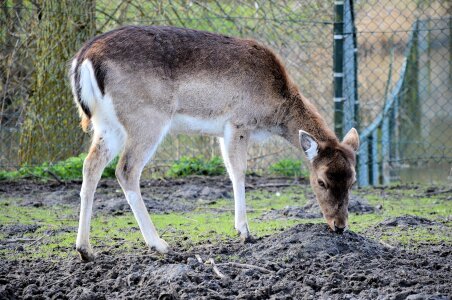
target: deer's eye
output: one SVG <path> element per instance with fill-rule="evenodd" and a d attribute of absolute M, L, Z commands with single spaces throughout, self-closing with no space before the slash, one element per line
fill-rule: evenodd
<path fill-rule="evenodd" d="M 319 179 L 318 182 L 319 186 L 325 189 L 326 189 L 326 185 L 325 185 L 324 181 L 323 181 Z"/>

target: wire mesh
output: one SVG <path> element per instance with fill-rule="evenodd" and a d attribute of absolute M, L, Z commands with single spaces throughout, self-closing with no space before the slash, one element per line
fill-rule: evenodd
<path fill-rule="evenodd" d="M 416 90 L 416 114 L 400 105 L 396 126 L 405 126 L 401 133 L 391 139 L 392 149 L 398 148 L 400 152 L 391 156 L 391 171 L 424 162 L 441 164 L 443 169 L 450 168 L 452 146 L 451 71 L 450 9 L 448 1 L 388 0 L 354 1 L 355 32 L 350 32 L 346 24 L 346 34 L 356 33 L 357 45 L 357 85 L 356 95 L 359 102 L 358 118 L 344 127 L 357 126 L 362 130 L 372 123 L 382 110 L 386 100 L 398 81 L 407 50 L 408 40 L 415 22 L 419 21 L 417 52 L 417 74 L 413 84 L 404 86 L 406 92 Z M 302 93 L 314 102 L 332 129 L 334 124 L 333 79 L 333 37 L 334 11 L 332 2 L 318 0 L 296 1 L 217 1 L 164 1 L 120 0 L 112 1 L 98 0 L 95 7 L 95 26 L 98 33 L 126 24 L 155 25 L 170 25 L 210 31 L 238 37 L 253 38 L 273 48 L 282 58 L 290 74 L 298 84 Z M 37 95 L 33 88 L 36 69 L 35 60 L 40 38 L 38 28 L 42 22 L 44 10 L 60 13 L 57 7 L 41 7 L 38 1 L 3 1 L 1 5 L 0 28 L 0 169 L 16 169 L 23 163 L 18 156 L 23 125 L 29 115 L 26 111 L 32 97 Z M 152 171 L 164 172 L 173 161 L 185 156 L 202 156 L 208 158 L 220 154 L 214 138 L 193 136 L 168 136 L 160 147 L 150 167 Z M 263 145 L 252 145 L 249 149 L 249 166 L 252 171 L 266 172 L 269 166 L 284 158 L 301 159 L 301 153 L 279 138 L 273 138 Z M 57 145 L 47 144 L 48 154 L 42 156 L 43 160 L 54 162 L 68 158 L 67 143 L 62 142 Z M 65 64 L 78 49 L 71 43 L 59 42 L 66 59 L 58 63 Z M 80 28 L 80 17 L 74 9 L 73 15 L 65 14 L 62 21 Z M 86 137 L 71 153 L 87 151 L 90 137 Z M 69 90 L 67 78 L 54 78 L 51 83 L 63 85 Z M 68 105 L 73 105 L 69 93 L 65 97 Z M 43 163 L 38 156 L 31 164 Z M 52 74 L 53 65 L 48 65 L 48 73 Z M 49 93 L 39 97 L 58 97 Z M 348 103 L 344 109 L 351 110 L 353 105 Z M 79 48 L 82 41 L 76 41 Z"/>
<path fill-rule="evenodd" d="M 387 125 L 383 120 L 377 129 L 374 137 L 377 141 L 377 145 L 384 153 L 378 151 L 377 157 L 370 156 L 359 158 L 369 165 L 369 171 L 372 172 L 371 164 L 375 165 L 373 169 L 381 169 L 382 173 L 375 173 L 373 177 L 387 175 L 393 180 L 431 182 L 435 181 L 446 182 L 451 167 L 452 157 L 451 131 L 452 125 L 451 64 L 451 41 L 450 36 L 451 24 L 450 7 L 447 1 L 355 1 L 355 20 L 357 29 L 358 51 L 358 88 L 360 111 L 359 117 L 361 131 L 371 124 L 382 111 L 384 106 L 392 97 L 396 97 L 395 106 L 387 112 L 390 116 Z M 383 126 L 389 126 L 387 153 L 385 149 Z M 371 178 L 371 183 L 389 183 L 381 178 Z M 401 90 L 397 90 L 397 84 L 404 75 Z M 402 67 L 406 60 L 407 70 L 403 74 Z M 365 146 L 372 142 L 371 137 Z"/>

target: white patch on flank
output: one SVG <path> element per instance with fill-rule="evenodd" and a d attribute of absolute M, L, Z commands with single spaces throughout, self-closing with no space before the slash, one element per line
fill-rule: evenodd
<path fill-rule="evenodd" d="M 103 98 L 103 97 L 96 80 L 92 64 L 89 60 L 85 60 L 80 67 L 80 78 L 81 96 L 81 100 L 89 109 L 93 114 L 96 106 L 96 103 Z"/>
<path fill-rule="evenodd" d="M 221 116 L 210 119 L 203 119 L 181 114 L 176 114 L 173 118 L 171 129 L 171 131 L 176 133 L 180 132 L 189 133 L 203 134 L 216 136 L 220 137 L 224 135 L 223 134 L 226 122 L 228 120 L 228 116 Z"/>
<path fill-rule="evenodd" d="M 250 139 L 251 141 L 260 143 L 263 142 L 272 136 L 273 135 L 269 132 L 264 130 L 256 130 L 252 132 L 251 131 Z"/>

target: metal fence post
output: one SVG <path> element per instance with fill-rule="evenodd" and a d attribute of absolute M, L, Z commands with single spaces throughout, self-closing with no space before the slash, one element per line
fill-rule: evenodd
<path fill-rule="evenodd" d="M 335 132 L 339 139 L 342 139 L 343 135 L 343 107 L 344 103 L 343 90 L 343 79 L 344 75 L 343 71 L 344 53 L 343 45 L 344 39 L 344 24 L 343 20 L 344 14 L 344 0 L 337 0 L 334 2 L 335 10 L 334 35 L 333 64 L 334 88 L 334 126 Z"/>
<path fill-rule="evenodd" d="M 354 1 L 350 0 L 350 6 L 353 30 L 354 58 L 353 56 L 354 62 L 354 93 L 355 97 L 354 108 L 354 117 L 355 129 L 359 131 L 360 127 L 360 119 L 359 110 L 360 108 L 358 94 L 358 51 L 357 34 L 357 30 L 355 24 L 355 23 Z"/>

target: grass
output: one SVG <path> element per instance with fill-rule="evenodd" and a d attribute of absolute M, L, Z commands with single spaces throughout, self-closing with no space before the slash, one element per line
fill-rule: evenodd
<path fill-rule="evenodd" d="M 212 157 L 211 159 L 207 159 L 201 156 L 192 157 L 184 156 L 172 164 L 166 174 L 169 177 L 182 177 L 192 175 L 197 175 L 212 176 L 221 175 L 225 173 L 225 169 L 224 164 L 221 158 L 217 156 Z"/>
<path fill-rule="evenodd" d="M 23 166 L 17 170 L 12 171 L 0 170 L 0 181 L 5 180 L 14 180 L 28 178 L 36 178 L 42 181 L 48 181 L 49 179 L 61 181 L 78 180 L 82 180 L 83 163 L 86 157 L 87 153 L 83 153 L 78 156 L 71 157 L 65 160 L 54 163 L 50 163 L 46 162 L 40 165 L 34 166 Z M 169 178 L 185 177 L 190 175 L 213 176 L 222 175 L 226 173 L 225 167 L 222 158 L 218 156 L 214 156 L 210 158 L 199 155 L 197 156 L 183 156 L 171 164 L 165 174 Z M 287 159 L 283 159 L 269 166 L 269 170 L 271 174 L 279 176 L 300 177 L 306 177 L 307 173 L 302 164 L 302 160 Z M 102 178 L 115 178 L 115 170 L 118 160 L 117 156 L 103 171 Z"/>
<path fill-rule="evenodd" d="M 308 175 L 307 171 L 306 169 L 302 169 L 302 161 L 300 160 L 287 159 L 283 159 L 271 165 L 270 165 L 269 169 L 270 173 L 277 175 L 281 175 L 291 177 L 307 177 Z"/>
<path fill-rule="evenodd" d="M 451 230 L 452 222 L 446 220 L 452 213 L 452 202 L 441 196 L 426 197 L 419 194 L 419 190 L 388 190 L 364 189 L 355 192 L 368 199 L 373 206 L 381 205 L 382 207 L 378 212 L 370 214 L 349 214 L 350 230 L 395 245 L 410 247 L 426 243 L 433 244 L 445 243 L 452 244 Z M 0 224 L 7 227 L 13 225 L 38 225 L 35 232 L 9 236 L 4 229 L 0 235 L 1 241 L 18 238 L 42 239 L 34 246 L 30 246 L 30 242 L 24 243 L 23 250 L 13 249 L 0 249 L 0 257 L 17 258 L 33 258 L 42 257 L 46 258 L 71 257 L 76 255 L 74 247 L 78 222 L 78 208 L 66 206 L 40 207 L 21 206 L 21 199 L 13 198 L 2 198 L 0 202 Z M 210 242 L 220 242 L 230 238 L 237 238 L 233 225 L 233 201 L 229 199 L 221 199 L 212 204 L 199 207 L 193 211 L 181 213 L 151 214 L 152 220 L 163 237 L 170 245 L 178 245 L 187 249 L 195 245 Z M 255 237 L 260 237 L 272 234 L 300 223 L 313 223 L 323 222 L 322 219 L 282 219 L 262 220 L 261 215 L 272 209 L 281 209 L 287 206 L 302 206 L 306 203 L 305 192 L 299 187 L 291 187 L 277 193 L 266 191 L 252 191 L 247 193 L 248 215 L 250 229 Z M 132 212 L 117 216 L 99 213 L 92 218 L 91 241 L 96 252 L 106 250 L 140 252 L 146 248 Z M 417 215 L 441 223 L 443 226 L 425 226 L 417 228 L 387 227 L 377 231 L 375 225 L 386 219 L 402 215 Z"/>
<path fill-rule="evenodd" d="M 83 153 L 78 156 L 72 157 L 65 160 L 54 163 L 50 163 L 46 162 L 40 165 L 34 166 L 29 166 L 27 165 L 23 166 L 17 170 L 13 171 L 0 170 L 0 181 L 5 180 L 14 180 L 26 178 L 36 178 L 45 181 L 51 179 L 55 179 L 63 181 L 78 179 L 82 179 L 82 172 L 84 159 L 86 158 L 87 153 Z M 113 178 L 115 175 L 115 169 L 117 161 L 116 157 L 104 170 L 102 176 L 104 178 Z"/>

